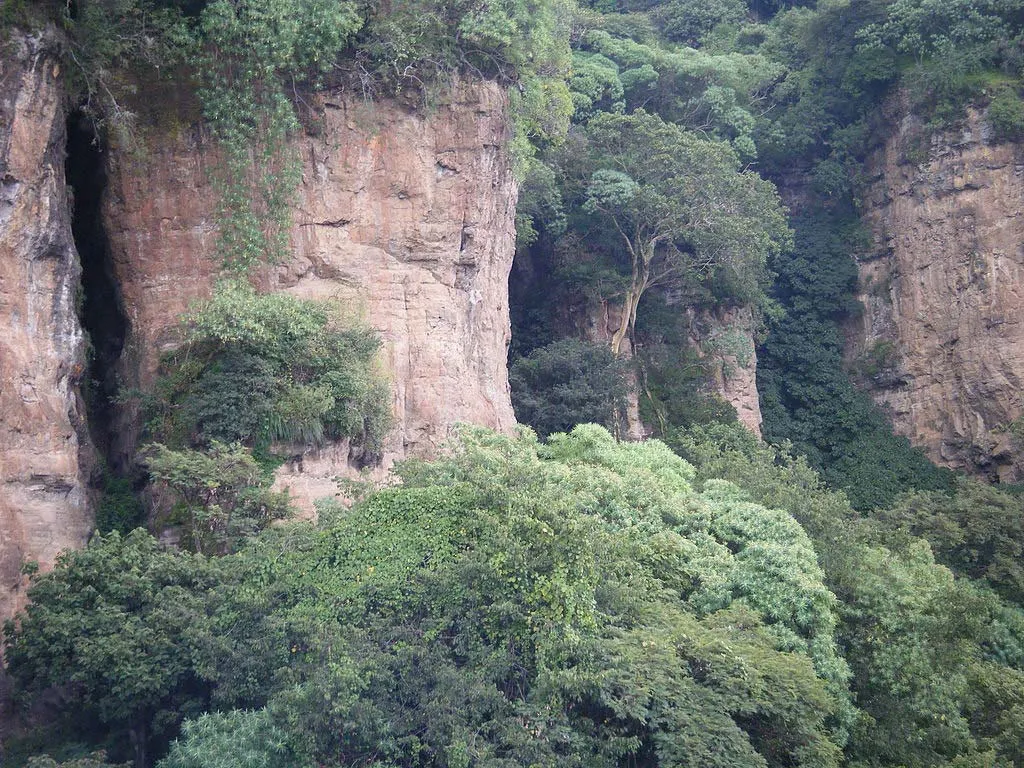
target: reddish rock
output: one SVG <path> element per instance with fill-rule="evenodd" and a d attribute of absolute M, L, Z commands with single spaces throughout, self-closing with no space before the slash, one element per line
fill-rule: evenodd
<path fill-rule="evenodd" d="M 37 561 L 44 570 L 51 567 L 60 550 L 84 544 L 92 524 L 87 479 L 94 461 L 77 393 L 84 362 L 84 338 L 75 310 L 80 271 L 72 236 L 69 198 L 64 174 L 65 114 L 60 68 L 49 32 L 31 36 L 13 32 L 0 55 L 0 618 L 8 616 L 23 604 L 25 581 L 19 573 L 24 561 Z"/>
<path fill-rule="evenodd" d="M 263 269 L 256 279 L 264 289 L 286 291 L 300 297 L 338 299 L 347 312 L 380 331 L 383 341 L 382 368 L 393 384 L 396 427 L 386 443 L 385 467 L 398 457 L 432 454 L 460 421 L 506 430 L 514 426 L 506 369 L 507 346 L 510 336 L 507 281 L 514 250 L 514 215 L 517 191 L 506 149 L 509 129 L 506 94 L 493 83 L 463 83 L 425 110 L 410 110 L 392 101 L 370 103 L 353 94 L 323 94 L 314 108 L 318 115 L 318 134 L 295 142 L 304 169 L 292 235 L 292 256 L 286 263 Z M 160 354 L 177 344 L 177 320 L 193 300 L 208 296 L 221 270 L 215 250 L 217 194 L 210 180 L 216 155 L 195 133 L 166 139 L 151 138 L 141 156 L 122 152 L 112 157 L 104 216 L 130 326 L 121 373 L 127 384 L 144 388 L 152 383 Z M 281 468 L 279 485 L 290 488 L 307 509 L 310 499 L 335 492 L 334 478 L 349 471 L 347 445 L 335 445 Z M 126 454 L 135 448 L 132 428 L 124 428 Z"/>
<path fill-rule="evenodd" d="M 1007 428 L 1024 413 L 1024 218 L 1024 154 L 1018 144 L 994 142 L 983 112 L 970 108 L 960 128 L 931 136 L 916 117 L 893 105 L 890 118 L 896 128 L 866 165 L 870 178 L 865 201 L 866 217 L 874 238 L 871 253 L 860 261 L 860 298 L 866 310 L 855 329 L 850 355 L 852 364 L 870 383 L 874 398 L 889 411 L 896 430 L 921 447 L 938 464 L 1005 480 L 1021 480 L 1020 447 Z"/>

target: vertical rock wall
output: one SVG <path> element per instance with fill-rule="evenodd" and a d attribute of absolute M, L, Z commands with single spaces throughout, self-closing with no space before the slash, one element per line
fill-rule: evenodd
<path fill-rule="evenodd" d="M 691 343 L 710 363 L 712 390 L 735 408 L 739 422 L 760 438 L 762 419 L 757 382 L 757 358 L 755 341 L 756 325 L 753 308 L 747 306 L 717 308 L 699 313 L 691 319 Z"/>
<path fill-rule="evenodd" d="M 64 181 L 65 109 L 60 67 L 55 52 L 55 39 L 45 32 L 34 36 L 13 33 L 0 50 L 0 618 L 9 615 L 24 602 L 24 584 L 19 570 L 25 560 L 36 560 L 46 569 L 62 548 L 82 546 L 90 530 L 91 518 L 87 480 L 93 461 L 77 388 L 84 364 L 84 340 L 75 309 L 80 271 L 72 236 L 69 194 Z"/>
<path fill-rule="evenodd" d="M 263 287 L 309 298 L 337 298 L 355 316 L 380 331 L 384 342 L 383 364 L 393 383 L 396 426 L 387 443 L 385 463 L 407 455 L 430 455 L 459 421 L 508 430 L 514 425 L 505 364 L 510 333 L 507 282 L 514 249 L 514 215 L 517 192 L 506 150 L 508 131 L 507 96 L 494 83 L 463 83 L 425 110 L 408 109 L 393 101 L 368 102 L 353 94 L 322 94 L 313 106 L 319 132 L 296 143 L 303 169 L 289 262 L 265 269 L 258 277 Z M 215 251 L 217 196 L 210 179 L 216 155 L 194 132 L 150 140 L 143 156 L 121 153 L 112 157 L 104 216 L 129 325 L 121 376 L 129 385 L 146 387 L 153 381 L 160 353 L 177 344 L 176 321 L 192 300 L 208 295 L 220 271 Z M 280 481 L 303 502 L 336 491 L 333 478 L 347 469 L 348 445 L 333 445 L 282 470 Z"/>
<path fill-rule="evenodd" d="M 961 128 L 931 137 L 915 117 L 893 104 L 890 117 L 894 129 L 881 148 L 868 160 L 869 183 L 865 219 L 873 235 L 873 250 L 860 261 L 860 290 L 865 312 L 853 334 L 851 362 L 871 384 L 873 397 L 890 412 L 896 430 L 921 447 L 939 464 L 1009 481 L 1021 480 L 1020 449 L 1008 428 L 1024 411 L 1024 153 L 1019 145 L 994 142 L 982 111 L 970 109 Z"/>

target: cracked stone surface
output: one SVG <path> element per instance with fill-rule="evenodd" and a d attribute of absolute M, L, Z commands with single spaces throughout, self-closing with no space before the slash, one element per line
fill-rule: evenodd
<path fill-rule="evenodd" d="M 507 95 L 493 83 L 462 83 L 427 110 L 412 110 L 392 101 L 367 102 L 355 94 L 329 94 L 315 104 L 318 133 L 295 142 L 304 169 L 292 234 L 292 257 L 285 263 L 264 269 L 256 278 L 261 287 L 307 298 L 333 298 L 382 334 L 381 365 L 393 384 L 396 427 L 387 440 L 383 470 L 399 457 L 433 455 L 457 423 L 466 422 L 509 431 L 514 425 L 506 368 L 509 337 L 508 277 L 514 250 L 514 215 L 517 191 L 506 149 L 508 132 Z M 130 327 L 121 367 L 122 378 L 131 385 L 145 387 L 153 382 L 160 354 L 178 344 L 177 319 L 195 299 L 208 296 L 221 271 L 215 254 L 217 197 L 210 180 L 217 154 L 194 132 L 151 140 L 142 158 L 122 153 L 111 156 L 105 220 Z M 342 442 L 305 456 L 279 470 L 279 482 L 308 510 L 312 499 L 336 493 L 335 477 L 351 473 L 349 447 Z M 132 452 L 137 415 L 125 414 L 123 451 Z"/>
<path fill-rule="evenodd" d="M 24 605 L 26 581 L 20 572 L 23 562 L 33 560 L 48 570 L 62 549 L 83 545 L 92 527 L 92 514 L 87 480 L 94 460 L 83 418 L 83 408 L 77 393 L 84 362 L 84 340 L 75 309 L 80 270 L 71 232 L 70 202 L 64 176 L 65 126 L 64 98 L 55 40 L 50 32 L 31 36 L 13 32 L 0 55 L 0 620 Z"/>
<path fill-rule="evenodd" d="M 983 111 L 971 109 L 959 129 L 930 137 L 919 120 L 896 104 L 890 106 L 892 133 L 866 163 L 870 179 L 865 201 L 866 221 L 874 238 L 870 252 L 860 260 L 860 297 L 866 311 L 853 329 L 850 357 L 855 369 L 867 359 L 873 360 L 866 376 L 875 399 L 889 412 L 897 431 L 925 450 L 936 463 L 1004 481 L 1021 481 L 1020 449 L 1007 427 L 1024 413 L 1024 167 L 1024 150 L 1017 144 L 994 141 Z"/>

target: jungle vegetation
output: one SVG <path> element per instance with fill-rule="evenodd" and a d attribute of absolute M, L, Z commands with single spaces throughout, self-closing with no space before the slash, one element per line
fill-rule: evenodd
<path fill-rule="evenodd" d="M 3 628 L 5 673 L 26 726 L 2 746 L 4 765 L 41 768 L 208 767 L 532 768 L 538 766 L 765 768 L 992 768 L 1024 764 L 1024 500 L 1012 489 L 989 486 L 938 469 L 899 438 L 843 368 L 841 325 L 854 314 L 861 160 L 878 139 L 883 101 L 902 91 L 934 130 L 956 123 L 968 103 L 987 108 L 996 141 L 1024 135 L 1024 4 L 1017 0 L 507 0 L 77 0 L 2 0 L 3 27 L 59 25 L 82 104 L 109 142 L 144 141 L 130 105 L 153 78 L 173 78 L 194 88 L 204 120 L 223 149 L 220 257 L 234 277 L 180 321 L 181 347 L 164 358 L 155 387 L 122 396 L 145 420 L 135 477 L 107 480 L 95 537 L 32 581 L 29 607 Z M 288 453 L 347 439 L 357 462 L 374 463 L 391 422 L 389 385 L 375 361 L 380 339 L 338 305 L 254 292 L 246 271 L 282 254 L 297 171 L 285 139 L 300 128 L 297 95 L 318 87 L 357 87 L 369 98 L 414 92 L 422 104 L 454 77 L 492 77 L 510 89 L 515 124 L 510 133 L 521 183 L 513 293 L 512 398 L 523 426 L 514 437 L 465 427 L 435 462 L 405 461 L 388 487 L 348 487 L 353 504 L 323 501 L 315 522 L 293 520 L 290 499 L 271 490 L 273 469 Z M 707 385 L 709 362 L 688 341 L 704 318 L 743 307 L 757 320 L 765 442 L 755 439 Z M 658 439 L 629 444 L 615 439 L 630 390 Z M 614 304 L 622 309 L 608 339 L 580 339 L 578 318 Z"/>

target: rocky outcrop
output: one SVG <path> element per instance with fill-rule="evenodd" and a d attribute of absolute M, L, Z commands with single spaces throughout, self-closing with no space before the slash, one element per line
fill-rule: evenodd
<path fill-rule="evenodd" d="M 1024 152 L 1018 145 L 993 142 L 983 111 L 970 108 L 960 129 L 930 136 L 919 120 L 894 104 L 890 116 L 894 131 L 866 164 L 870 179 L 865 200 L 865 219 L 874 238 L 870 252 L 860 260 L 860 298 L 866 310 L 855 329 L 850 354 L 852 364 L 871 385 L 873 397 L 889 411 L 896 430 L 924 449 L 936 463 L 1008 481 L 1021 479 L 1020 449 L 1009 428 L 1024 412 L 1021 386 L 1024 378 Z"/>
<path fill-rule="evenodd" d="M 288 263 L 264 269 L 258 278 L 264 288 L 311 298 L 334 298 L 383 335 L 383 364 L 393 383 L 396 427 L 386 447 L 385 465 L 399 456 L 432 454 L 457 422 L 468 422 L 505 430 L 514 425 L 505 364 L 510 333 L 507 282 L 514 249 L 514 214 L 517 192 L 506 147 L 508 136 L 507 98 L 494 83 L 462 83 L 427 110 L 408 109 L 393 101 L 369 103 L 353 93 L 322 94 L 314 105 L 318 135 L 305 137 L 295 145 L 304 166 Z M 111 158 L 105 212 L 106 227 L 129 326 L 121 374 L 128 385 L 146 387 L 153 381 L 160 354 L 177 343 L 176 321 L 194 299 L 209 295 L 221 269 L 216 253 L 218 196 L 209 178 L 217 155 L 197 132 L 150 139 L 143 154 L 121 153 Z M 347 470 L 348 446 L 336 445 L 282 468 L 280 482 L 304 501 L 337 491 L 334 478 Z"/>
<path fill-rule="evenodd" d="M 84 338 L 75 310 L 80 271 L 72 236 L 70 204 L 64 173 L 65 115 L 60 65 L 54 53 L 55 39 L 51 34 L 21 35 L 13 31 L 0 52 L 0 618 L 8 616 L 24 602 L 24 581 L 19 572 L 24 561 L 34 560 L 47 569 L 61 549 L 83 545 L 92 524 L 87 479 L 93 461 L 77 390 L 84 363 Z"/>
<path fill-rule="evenodd" d="M 709 364 L 707 368 L 711 376 L 710 389 L 735 408 L 740 423 L 760 438 L 762 418 L 756 380 L 757 372 L 757 360 L 755 340 L 756 324 L 753 311 L 749 306 L 722 307 L 691 314 L 691 345 Z"/>

